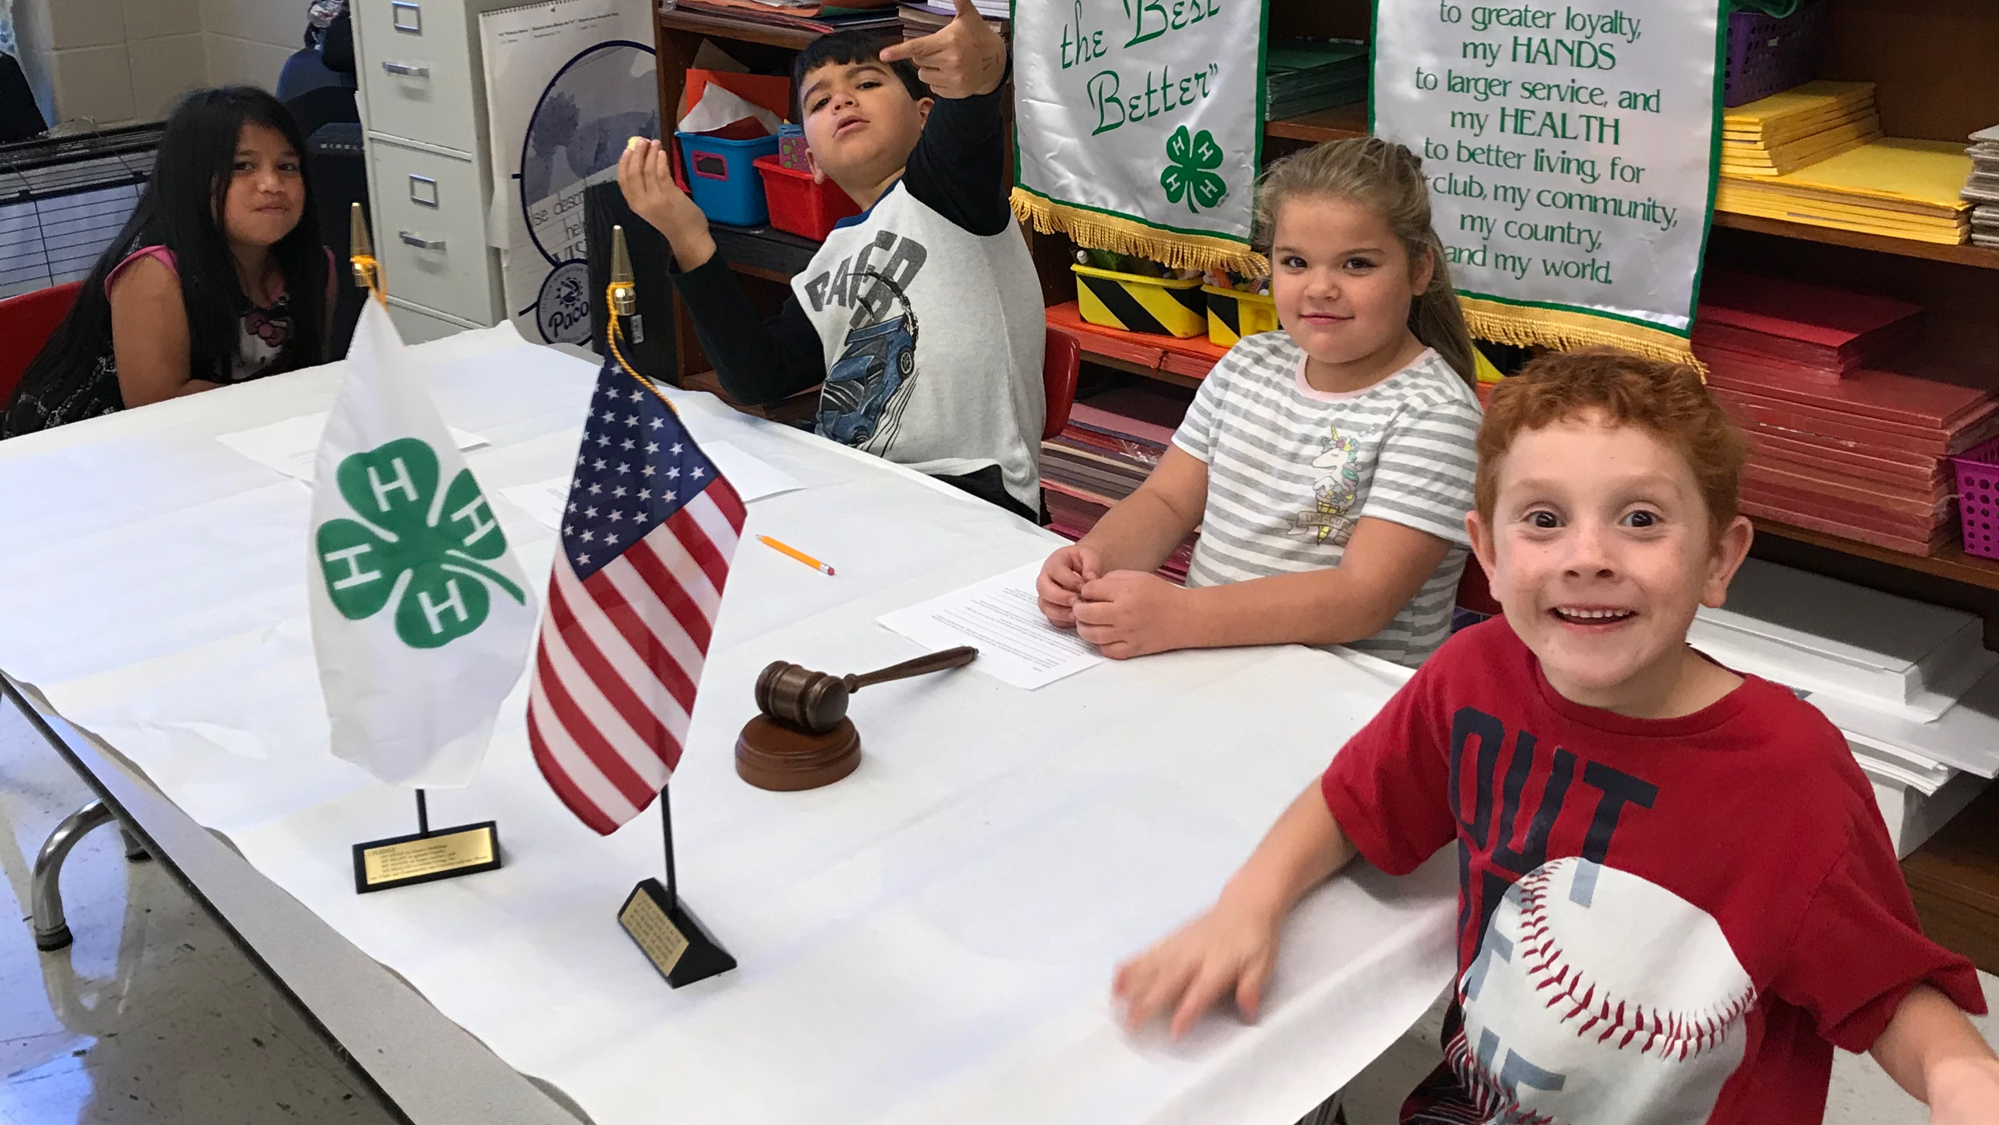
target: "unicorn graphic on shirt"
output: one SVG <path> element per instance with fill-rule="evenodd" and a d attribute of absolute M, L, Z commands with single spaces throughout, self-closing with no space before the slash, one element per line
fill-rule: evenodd
<path fill-rule="evenodd" d="M 1330 427 L 1327 447 L 1310 465 L 1323 474 L 1314 482 L 1311 507 L 1294 516 L 1291 533 L 1322 544 L 1330 540 L 1336 545 L 1344 547 L 1357 520 L 1349 514 L 1359 499 L 1361 444 L 1355 437 L 1341 434 L 1336 423 Z"/>

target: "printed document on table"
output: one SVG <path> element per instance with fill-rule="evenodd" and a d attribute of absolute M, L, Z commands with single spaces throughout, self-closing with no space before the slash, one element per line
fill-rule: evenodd
<path fill-rule="evenodd" d="M 218 441 L 241 454 L 281 473 L 307 483 L 315 481 L 316 459 L 328 414 L 319 412 L 241 431 L 218 435 Z M 460 451 L 475 449 L 489 444 L 484 437 L 453 427 L 447 427 Z"/>
<path fill-rule="evenodd" d="M 500 494 L 530 515 L 538 522 L 553 530 L 559 530 L 571 478 L 564 476 L 534 483 L 501 489 Z"/>
<path fill-rule="evenodd" d="M 727 442 L 716 441 L 703 444 L 702 448 L 745 503 L 806 487 L 802 481 Z M 571 478 L 565 475 L 538 482 L 501 489 L 499 493 L 545 526 L 559 530 L 566 505 Z"/>
<path fill-rule="evenodd" d="M 701 448 L 746 504 L 769 496 L 805 488 L 802 481 L 726 441 L 703 442 Z"/>
<path fill-rule="evenodd" d="M 969 667 L 1016 687 L 1032 690 L 1098 664 L 1104 657 L 1072 631 L 1053 628 L 1038 608 L 1034 585 L 1042 564 L 1037 561 L 938 598 L 882 616 L 879 624 L 935 650 L 969 644 L 979 648 L 979 656 Z"/>

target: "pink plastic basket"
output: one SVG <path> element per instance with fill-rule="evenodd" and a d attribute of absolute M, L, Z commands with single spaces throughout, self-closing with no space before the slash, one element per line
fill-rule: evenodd
<path fill-rule="evenodd" d="M 1988 559 L 1999 559 L 1999 438 L 1994 438 L 1951 458 L 1956 478 L 1963 546 L 1967 554 Z"/>

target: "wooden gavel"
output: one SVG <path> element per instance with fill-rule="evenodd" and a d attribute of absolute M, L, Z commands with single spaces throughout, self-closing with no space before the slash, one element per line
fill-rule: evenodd
<path fill-rule="evenodd" d="M 850 694 L 868 686 L 963 666 L 973 661 L 979 653 L 975 647 L 963 646 L 929 654 L 866 674 L 836 676 L 783 661 L 772 662 L 759 676 L 755 685 L 755 699 L 760 711 L 774 720 L 818 735 L 833 731 L 845 719 Z"/>

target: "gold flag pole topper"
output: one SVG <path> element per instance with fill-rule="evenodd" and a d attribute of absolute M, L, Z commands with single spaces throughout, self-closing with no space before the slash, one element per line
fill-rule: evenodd
<path fill-rule="evenodd" d="M 381 267 L 372 250 L 372 245 L 361 204 L 356 202 L 350 205 L 350 264 L 355 285 L 368 289 L 375 298 L 386 307 L 386 295 L 382 280 Z"/>
<path fill-rule="evenodd" d="M 606 347 L 621 368 L 673 411 L 672 404 L 654 382 L 636 371 L 622 353 L 619 343 L 621 333 L 620 318 L 636 316 L 637 308 L 635 280 L 626 238 L 622 225 L 612 226 L 611 275 L 606 293 L 607 319 L 605 338 Z"/>

